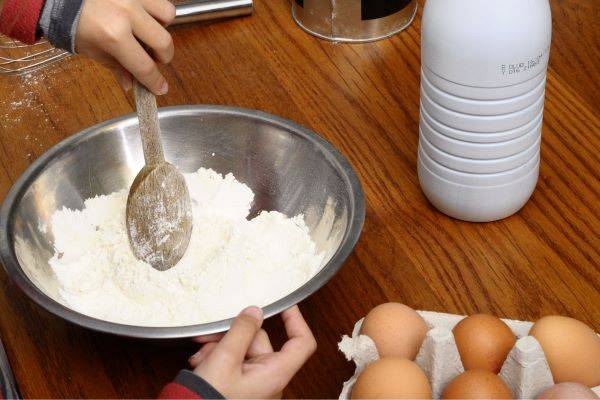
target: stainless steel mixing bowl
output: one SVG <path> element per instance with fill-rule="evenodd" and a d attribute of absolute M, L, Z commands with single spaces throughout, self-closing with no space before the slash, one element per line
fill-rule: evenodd
<path fill-rule="evenodd" d="M 276 210 L 291 216 L 303 213 L 311 235 L 319 250 L 326 254 L 322 270 L 302 287 L 264 309 L 266 316 L 274 315 L 299 302 L 323 286 L 340 268 L 353 249 L 360 235 L 365 215 L 364 196 L 358 179 L 349 163 L 333 146 L 316 134 L 292 122 L 257 111 L 217 106 L 183 106 L 159 110 L 167 160 L 179 167 L 183 172 L 192 172 L 201 167 L 211 168 L 221 173 L 231 172 L 241 181 L 250 186 L 256 195 L 252 214 L 265 210 Z M 50 227 L 50 219 L 54 211 L 63 207 L 81 209 L 85 199 L 123 189 L 144 164 L 135 115 L 128 115 L 92 127 L 61 142 L 36 160 L 17 181 L 6 198 L 0 213 L 0 251 L 3 264 L 8 274 L 31 299 L 52 313 L 76 324 L 99 331 L 131 337 L 159 339 L 182 338 L 223 331 L 229 328 L 231 320 L 181 327 L 144 327 L 119 324 L 96 319 L 71 310 L 62 300 L 48 262 L 53 253 L 53 239 Z"/>

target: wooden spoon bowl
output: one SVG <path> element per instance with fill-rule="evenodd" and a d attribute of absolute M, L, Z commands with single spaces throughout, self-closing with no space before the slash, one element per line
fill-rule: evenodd
<path fill-rule="evenodd" d="M 138 174 L 131 187 L 127 203 L 126 216 L 127 230 L 130 240 L 131 248 L 137 258 L 148 263 L 157 270 L 164 271 L 175 265 L 182 257 L 189 244 L 192 228 L 192 217 L 190 197 L 185 180 L 181 173 L 171 164 L 166 162 L 155 165 L 145 166 Z"/>
<path fill-rule="evenodd" d="M 160 129 L 155 96 L 139 83 L 135 81 L 134 88 L 142 144 L 146 165 L 137 175 L 130 189 L 126 211 L 126 225 L 131 249 L 137 258 L 148 263 L 154 268 L 160 271 L 165 271 L 176 265 L 183 256 L 189 244 L 192 228 L 192 216 L 190 195 L 183 175 L 172 165 L 165 161 L 160 135 Z"/>

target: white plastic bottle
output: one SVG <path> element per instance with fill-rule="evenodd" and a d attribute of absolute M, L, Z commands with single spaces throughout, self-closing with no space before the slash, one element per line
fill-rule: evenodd
<path fill-rule="evenodd" d="M 424 9 L 422 25 L 422 58 L 419 163 L 418 167 L 421 186 L 429 201 L 442 212 L 459 219 L 480 222 L 498 220 L 513 214 L 523 207 L 535 189 L 539 171 L 541 135 L 546 76 L 551 40 L 551 13 L 548 0 L 428 0 Z"/>

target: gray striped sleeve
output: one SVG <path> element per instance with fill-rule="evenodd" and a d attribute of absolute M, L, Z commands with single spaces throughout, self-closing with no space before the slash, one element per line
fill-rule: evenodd
<path fill-rule="evenodd" d="M 59 48 L 75 53 L 75 39 L 77 27 L 83 4 L 83 0 L 46 0 L 39 23 L 40 28 L 50 43 Z"/>

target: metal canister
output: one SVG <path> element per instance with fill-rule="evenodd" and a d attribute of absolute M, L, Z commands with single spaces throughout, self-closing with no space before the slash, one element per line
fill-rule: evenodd
<path fill-rule="evenodd" d="M 193 0 L 177 4 L 176 9 L 176 18 L 172 25 L 186 24 L 187 23 L 212 20 L 223 18 L 239 17 L 252 14 L 253 10 L 253 0 Z"/>
<path fill-rule="evenodd" d="M 365 42 L 379 40 L 393 35 L 405 29 L 413 21 L 417 8 L 417 0 L 292 0 L 292 13 L 295 20 L 302 29 L 318 37 L 334 41 L 353 42 Z"/>

